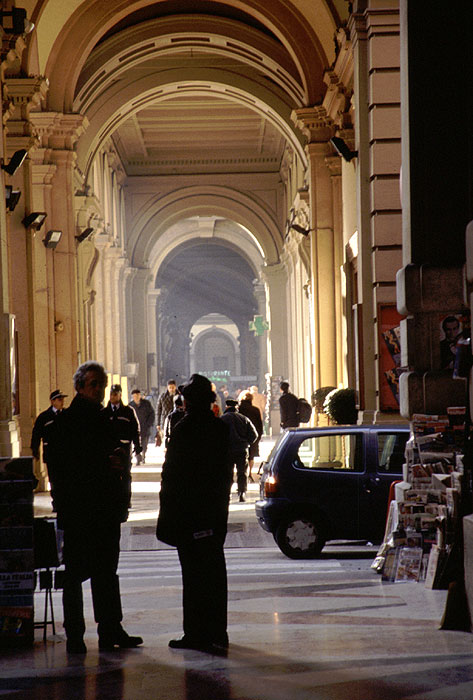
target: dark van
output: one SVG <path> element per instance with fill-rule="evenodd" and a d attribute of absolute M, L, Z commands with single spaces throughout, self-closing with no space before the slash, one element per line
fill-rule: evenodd
<path fill-rule="evenodd" d="M 318 555 L 328 540 L 367 540 L 380 543 L 384 534 L 390 485 L 395 481 L 402 479 L 405 445 L 409 437 L 409 425 L 370 425 L 291 429 L 285 430 L 279 437 L 264 467 L 260 488 L 260 500 L 255 505 L 257 518 L 262 528 L 272 533 L 281 551 L 290 558 L 312 558 Z"/>

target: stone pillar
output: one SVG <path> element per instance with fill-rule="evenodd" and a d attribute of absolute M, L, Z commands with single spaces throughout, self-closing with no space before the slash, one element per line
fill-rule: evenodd
<path fill-rule="evenodd" d="M 452 378 L 450 371 L 441 368 L 441 317 L 462 313 L 465 304 L 462 266 L 465 261 L 465 226 L 473 217 L 473 203 L 471 193 L 471 140 L 465 139 L 464 129 L 452 127 L 452 105 L 455 104 L 455 123 L 462 125 L 471 123 L 471 31 L 473 24 L 473 8 L 470 3 L 461 4 L 454 13 L 445 4 L 430 3 L 426 22 L 425 4 L 402 0 L 401 5 L 401 59 L 403 252 L 404 266 L 397 276 L 397 309 L 408 317 L 402 323 L 402 364 L 410 370 L 401 376 L 401 413 L 408 419 L 414 412 L 444 414 L 448 406 L 466 405 L 465 381 Z M 469 67 L 470 74 L 466 75 L 458 66 Z"/>
<path fill-rule="evenodd" d="M 268 371 L 267 352 L 267 335 L 268 331 L 264 331 L 263 334 L 257 337 L 259 359 L 258 378 L 257 382 L 260 392 L 265 388 L 265 375 Z M 257 280 L 253 281 L 254 295 L 258 305 L 258 314 L 266 320 L 266 295 L 264 283 Z"/>
<path fill-rule="evenodd" d="M 150 391 L 152 387 L 158 387 L 158 353 L 157 330 L 157 318 L 160 289 L 150 289 L 148 292 L 148 375 L 148 388 Z"/>
<path fill-rule="evenodd" d="M 132 294 L 131 302 L 132 306 L 132 316 L 133 340 L 132 361 L 139 364 L 138 372 L 136 381 L 140 388 L 144 390 L 147 383 L 147 359 L 148 347 L 147 343 L 149 335 L 148 326 L 148 305 L 147 298 L 151 276 L 151 272 L 149 268 L 138 268 L 133 279 Z"/>
<path fill-rule="evenodd" d="M 334 233 L 332 185 L 326 159 L 333 152 L 328 140 L 334 135 L 334 125 L 322 106 L 295 110 L 292 118 L 308 138 L 306 149 L 309 166 L 311 269 L 311 285 L 315 307 L 314 318 L 315 343 L 313 348 L 314 360 L 315 388 L 330 385 L 336 386 L 338 382 L 337 366 L 336 282 L 334 268 Z"/>
<path fill-rule="evenodd" d="M 271 328 L 268 333 L 267 342 L 268 372 L 272 376 L 280 376 L 284 378 L 288 376 L 288 356 L 286 286 L 286 273 L 283 263 L 272 265 L 263 266 L 262 273 L 267 291 L 267 317 Z M 274 435 L 280 432 L 280 418 L 279 409 L 274 406 L 270 411 L 269 421 L 270 434 Z"/>

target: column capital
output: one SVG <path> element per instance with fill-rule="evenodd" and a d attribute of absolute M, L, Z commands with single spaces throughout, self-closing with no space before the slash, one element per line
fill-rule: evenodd
<path fill-rule="evenodd" d="M 72 151 L 77 140 L 84 132 L 88 125 L 88 119 L 84 115 L 71 113 L 67 114 L 55 112 L 31 112 L 30 119 L 34 125 L 35 132 L 39 139 L 41 147 L 57 150 L 65 150 Z"/>
<path fill-rule="evenodd" d="M 23 52 L 26 47 L 26 43 L 23 35 L 18 35 L 10 33 L 0 26 L 0 39 L 1 43 L 0 54 L 0 79 L 3 80 L 6 74 L 18 73 L 20 69 L 21 58 Z"/>
<path fill-rule="evenodd" d="M 331 177 L 341 177 L 342 168 L 341 165 L 341 158 L 337 155 L 327 156 L 325 159 L 325 163 L 327 167 Z"/>
<path fill-rule="evenodd" d="M 332 118 L 329 116 L 325 107 L 321 105 L 317 105 L 312 107 L 305 107 L 293 110 L 291 117 L 293 122 L 304 134 L 307 138 L 309 143 L 319 143 L 328 142 L 335 132 L 335 125 Z"/>

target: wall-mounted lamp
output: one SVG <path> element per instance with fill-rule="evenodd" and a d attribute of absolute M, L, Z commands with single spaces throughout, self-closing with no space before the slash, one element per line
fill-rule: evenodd
<path fill-rule="evenodd" d="M 6 207 L 8 211 L 13 212 L 20 198 L 21 194 L 21 190 L 14 190 L 11 185 L 6 185 L 5 187 Z"/>
<path fill-rule="evenodd" d="M 17 35 L 28 34 L 33 30 L 35 25 L 29 20 L 27 18 L 26 9 L 14 7 L 9 11 L 0 11 L 2 27 L 6 33 Z"/>
<path fill-rule="evenodd" d="M 88 227 L 83 230 L 80 234 L 75 236 L 76 239 L 78 243 L 80 243 L 86 239 L 93 233 L 95 229 L 91 227 Z"/>
<path fill-rule="evenodd" d="M 55 249 L 58 244 L 60 240 L 62 235 L 62 231 L 58 230 L 51 230 L 47 232 L 47 233 L 44 239 L 43 238 L 43 243 L 47 249 L 48 248 Z"/>
<path fill-rule="evenodd" d="M 353 158 L 358 156 L 358 151 L 352 151 L 343 139 L 335 136 L 336 137 L 331 138 L 330 142 L 340 156 L 342 156 L 349 163 Z"/>
<path fill-rule="evenodd" d="M 14 153 L 6 166 L 3 162 L 3 158 L 0 162 L 1 163 L 0 167 L 11 176 L 20 168 L 29 152 L 25 149 L 20 149 Z"/>
<path fill-rule="evenodd" d="M 26 228 L 30 227 L 35 230 L 39 230 L 47 217 L 47 214 L 44 212 L 33 212 L 27 216 L 21 221 Z"/>

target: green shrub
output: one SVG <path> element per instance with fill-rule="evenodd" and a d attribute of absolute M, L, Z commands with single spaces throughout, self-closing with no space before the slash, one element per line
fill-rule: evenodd
<path fill-rule="evenodd" d="M 330 392 L 326 397 L 323 408 L 324 411 L 334 423 L 341 425 L 344 424 L 356 424 L 358 412 L 356 405 L 356 390 L 348 388 L 346 389 L 336 389 Z"/>
<path fill-rule="evenodd" d="M 329 386 L 323 387 L 316 390 L 312 393 L 311 402 L 316 411 L 320 413 L 324 412 L 324 403 L 326 398 L 329 393 L 336 389 L 334 388 L 336 387 Z"/>

